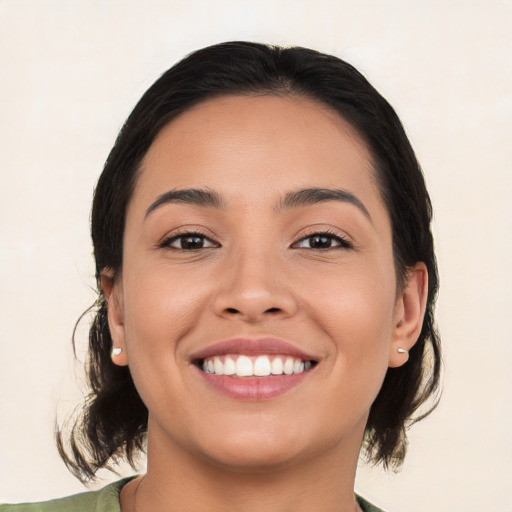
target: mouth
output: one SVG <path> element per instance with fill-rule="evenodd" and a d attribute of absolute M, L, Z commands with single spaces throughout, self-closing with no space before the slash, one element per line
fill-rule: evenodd
<path fill-rule="evenodd" d="M 199 369 L 205 373 L 221 376 L 229 376 L 235 378 L 242 378 L 267 377 L 298 374 L 311 370 L 317 363 L 317 361 L 283 354 L 279 355 L 273 354 L 247 355 L 241 354 L 228 354 L 224 355 L 217 355 L 195 360 L 194 363 Z"/>
<path fill-rule="evenodd" d="M 234 338 L 213 344 L 192 355 L 191 361 L 198 370 L 201 377 L 211 388 L 225 395 L 240 400 L 264 400 L 276 397 L 295 387 L 312 373 L 319 362 L 317 358 L 304 352 L 288 342 L 273 338 Z"/>

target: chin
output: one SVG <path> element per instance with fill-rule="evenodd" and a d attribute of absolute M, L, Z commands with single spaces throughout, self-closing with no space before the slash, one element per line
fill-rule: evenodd
<path fill-rule="evenodd" d="M 264 425 L 260 423 L 256 429 L 253 422 L 252 428 L 246 425 L 241 428 L 237 427 L 232 429 L 226 428 L 219 431 L 223 433 L 219 436 L 203 436 L 204 441 L 199 448 L 207 458 L 221 466 L 235 468 L 240 471 L 248 471 L 267 470 L 271 467 L 284 466 L 300 457 L 302 451 L 301 447 L 310 445 L 297 430 L 284 425 Z"/>
<path fill-rule="evenodd" d="M 235 470 L 241 473 L 259 473 L 257 472 L 267 473 L 272 469 L 279 469 L 284 468 L 293 463 L 299 457 L 299 453 L 293 453 L 281 446 L 253 446 L 251 447 L 234 445 L 221 452 L 209 450 L 206 455 L 214 465 L 229 470 Z"/>

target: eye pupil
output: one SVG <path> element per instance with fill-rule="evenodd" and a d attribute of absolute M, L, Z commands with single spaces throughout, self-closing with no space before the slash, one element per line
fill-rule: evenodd
<path fill-rule="evenodd" d="M 331 246 L 331 238 L 324 235 L 316 235 L 309 238 L 310 247 L 317 249 L 330 248 Z"/>
<path fill-rule="evenodd" d="M 190 249 L 188 250 L 198 249 L 202 248 L 204 244 L 204 240 L 203 237 L 197 236 L 186 236 L 181 238 L 181 248 L 184 249 Z"/>

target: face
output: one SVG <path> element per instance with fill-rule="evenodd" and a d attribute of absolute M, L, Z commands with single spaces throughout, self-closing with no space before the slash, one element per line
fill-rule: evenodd
<path fill-rule="evenodd" d="M 408 350 L 417 337 L 425 273 L 420 270 L 412 285 L 397 291 L 389 216 L 377 186 L 368 149 L 351 127 L 335 113 L 312 101 L 290 97 L 247 97 L 229 96 L 208 101 L 181 115 L 162 130 L 146 156 L 127 212 L 122 269 L 112 284 L 106 275 L 103 281 L 109 305 L 109 323 L 115 345 L 125 349 L 116 364 L 128 364 L 139 392 L 149 411 L 149 444 L 170 453 L 182 453 L 227 466 L 251 468 L 306 461 L 325 453 L 358 453 L 369 409 L 379 390 L 388 367 L 404 363 L 407 355 L 397 354 L 398 345 Z"/>

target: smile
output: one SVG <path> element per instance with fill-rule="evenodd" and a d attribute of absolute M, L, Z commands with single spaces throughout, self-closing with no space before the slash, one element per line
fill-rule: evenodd
<path fill-rule="evenodd" d="M 265 377 L 283 375 L 299 374 L 311 369 L 314 365 L 315 361 L 307 360 L 305 361 L 299 358 L 283 355 L 265 355 L 252 356 L 236 354 L 223 355 L 204 358 L 200 364 L 200 368 L 206 373 L 222 376 L 223 375 L 241 378 L 254 377 Z"/>
<path fill-rule="evenodd" d="M 271 337 L 251 336 L 228 339 L 214 343 L 190 355 L 190 361 L 209 388 L 236 400 L 249 401 L 257 401 L 271 399 L 283 394 L 295 387 L 310 375 L 314 373 L 314 368 L 320 362 L 317 357 L 307 353 L 284 340 Z"/>

